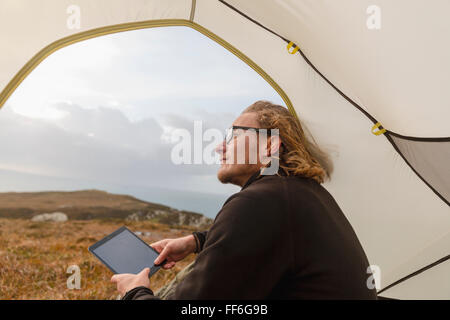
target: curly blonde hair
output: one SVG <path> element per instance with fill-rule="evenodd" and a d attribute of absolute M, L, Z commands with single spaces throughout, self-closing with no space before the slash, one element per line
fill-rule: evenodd
<path fill-rule="evenodd" d="M 314 139 L 305 126 L 301 124 L 298 118 L 290 113 L 288 109 L 282 106 L 274 104 L 268 101 L 261 100 L 254 103 L 241 113 L 257 113 L 258 119 L 261 128 L 270 129 L 278 129 L 282 145 L 279 151 L 279 156 L 280 160 L 279 165 L 281 170 L 287 175 L 302 176 L 313 179 L 322 184 L 326 179 L 330 179 L 333 168 L 332 162 L 328 154 L 319 148 Z M 303 127 L 307 132 L 310 137 L 306 137 Z"/>

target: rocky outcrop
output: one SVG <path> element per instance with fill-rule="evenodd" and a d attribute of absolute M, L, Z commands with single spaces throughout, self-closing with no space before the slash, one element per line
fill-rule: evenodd
<path fill-rule="evenodd" d="M 83 190 L 62 192 L 55 191 L 33 192 L 26 192 L 20 193 L 16 192 L 0 193 L 0 217 L 11 218 L 31 219 L 35 221 L 89 220 L 93 219 L 108 220 L 113 219 L 133 221 L 151 220 L 161 223 L 174 226 L 192 226 L 196 228 L 208 228 L 214 221 L 198 213 L 175 209 L 165 205 L 144 201 L 128 195 L 119 195 L 97 190 Z"/>
<path fill-rule="evenodd" d="M 212 224 L 213 220 L 203 215 L 196 213 L 185 211 L 180 211 L 176 209 L 168 208 L 165 210 L 158 209 L 156 210 L 141 210 L 131 214 L 125 219 L 128 221 L 139 221 L 150 220 L 170 225 L 185 226 L 192 226 L 197 228 L 201 228 L 208 227 Z"/>
<path fill-rule="evenodd" d="M 56 212 L 52 213 L 45 213 L 34 216 L 33 216 L 31 220 L 35 222 L 44 222 L 49 221 L 60 222 L 64 222 L 68 220 L 68 219 L 67 215 L 61 212 Z"/>

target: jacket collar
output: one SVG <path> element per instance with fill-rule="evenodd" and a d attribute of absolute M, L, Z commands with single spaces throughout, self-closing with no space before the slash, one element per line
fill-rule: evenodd
<path fill-rule="evenodd" d="M 253 182 L 257 180 L 262 177 L 261 172 L 260 170 L 257 170 L 247 181 L 241 189 L 241 191 L 245 189 L 247 187 Z"/>
<path fill-rule="evenodd" d="M 247 181 L 241 189 L 241 191 L 245 189 L 247 187 L 253 182 L 265 176 L 261 174 L 261 170 L 257 170 Z M 277 175 L 282 176 L 286 176 L 286 174 L 280 167 Z"/>

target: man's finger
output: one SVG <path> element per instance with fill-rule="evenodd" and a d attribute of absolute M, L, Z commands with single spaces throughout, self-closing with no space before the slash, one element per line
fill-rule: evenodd
<path fill-rule="evenodd" d="M 145 268 L 137 275 L 142 276 L 147 276 L 147 278 L 150 271 L 150 268 L 146 267 L 148 268 Z"/>
<path fill-rule="evenodd" d="M 165 240 L 161 240 L 151 243 L 150 246 L 156 249 L 157 248 L 159 248 L 161 250 L 164 248 L 168 241 L 168 239 L 163 239 Z"/>
<path fill-rule="evenodd" d="M 119 278 L 122 278 L 122 274 L 116 274 L 111 277 L 111 282 L 117 282 L 121 279 Z"/>
<path fill-rule="evenodd" d="M 159 255 L 154 261 L 154 264 L 157 265 L 164 261 L 165 260 L 168 253 L 168 249 L 167 246 L 166 246 Z"/>
<path fill-rule="evenodd" d="M 149 245 L 156 250 L 156 251 L 161 252 L 163 248 L 157 241 L 156 243 L 153 243 Z"/>
<path fill-rule="evenodd" d="M 168 269 L 172 268 L 175 264 L 175 262 L 168 262 L 170 263 L 166 263 L 163 267 L 164 269 Z"/>

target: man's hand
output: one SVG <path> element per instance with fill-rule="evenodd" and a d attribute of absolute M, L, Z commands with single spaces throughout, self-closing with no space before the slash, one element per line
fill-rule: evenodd
<path fill-rule="evenodd" d="M 183 259 L 187 256 L 195 251 L 196 247 L 196 241 L 193 235 L 183 237 L 174 239 L 166 239 L 158 241 L 149 245 L 161 254 L 155 259 L 154 263 L 157 265 L 161 263 L 166 259 L 168 260 L 163 266 L 164 269 L 169 269 L 173 267 L 177 261 L 179 261 Z"/>
<path fill-rule="evenodd" d="M 112 282 L 117 284 L 117 289 L 119 293 L 123 296 L 129 291 L 135 288 L 140 286 L 144 286 L 148 288 L 150 287 L 150 283 L 148 275 L 149 275 L 150 268 L 145 268 L 138 274 L 116 274 L 112 276 L 111 281 Z"/>

